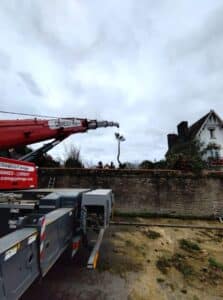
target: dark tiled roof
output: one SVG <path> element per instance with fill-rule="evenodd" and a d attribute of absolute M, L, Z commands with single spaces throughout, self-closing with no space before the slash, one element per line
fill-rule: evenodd
<path fill-rule="evenodd" d="M 189 127 L 189 136 L 191 139 L 195 138 L 196 135 L 202 126 L 205 121 L 209 116 L 213 114 L 219 121 L 223 126 L 223 121 L 221 119 L 215 112 L 215 111 L 212 110 L 196 122 Z"/>
<path fill-rule="evenodd" d="M 210 112 L 204 116 L 196 122 L 189 127 L 189 135 L 192 140 L 196 135 L 202 126 L 208 116 L 209 116 Z"/>

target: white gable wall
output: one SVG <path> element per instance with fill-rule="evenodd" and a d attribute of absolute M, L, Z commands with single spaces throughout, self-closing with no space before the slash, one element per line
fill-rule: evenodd
<path fill-rule="evenodd" d="M 197 140 L 201 142 L 202 146 L 202 148 L 206 148 L 208 144 L 215 144 L 220 145 L 221 149 L 219 150 L 209 150 L 206 154 L 205 153 L 203 158 L 206 160 L 210 157 L 217 157 L 219 154 L 219 158 L 223 158 L 223 132 L 222 123 L 212 114 L 210 114 L 210 115 L 199 132 L 198 133 L 196 137 Z M 211 137 L 210 129 L 213 129 L 213 137 Z"/>

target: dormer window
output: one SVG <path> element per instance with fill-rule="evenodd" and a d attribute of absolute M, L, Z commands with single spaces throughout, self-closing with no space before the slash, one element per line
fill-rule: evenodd
<path fill-rule="evenodd" d="M 215 128 L 209 128 L 210 136 L 211 139 L 216 139 L 215 132 Z"/>

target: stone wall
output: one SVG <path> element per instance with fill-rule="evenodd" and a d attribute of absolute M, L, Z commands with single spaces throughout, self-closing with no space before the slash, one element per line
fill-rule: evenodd
<path fill-rule="evenodd" d="M 42 169 L 39 169 L 39 186 L 43 188 L 48 186 L 49 178 L 55 176 L 55 187 L 62 188 L 66 187 L 75 188 L 112 188 L 115 194 L 116 204 L 116 210 L 123 212 L 135 212 L 139 213 L 144 212 L 159 215 L 208 217 L 219 216 L 223 216 L 223 173 L 217 172 L 210 172 L 203 175 L 185 174 L 176 171 L 132 170 L 106 170 L 84 169 Z"/>

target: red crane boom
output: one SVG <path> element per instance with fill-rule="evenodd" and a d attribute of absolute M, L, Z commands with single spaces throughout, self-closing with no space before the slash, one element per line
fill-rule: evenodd
<path fill-rule="evenodd" d="M 91 129 L 95 129 L 101 127 L 110 127 L 114 126 L 119 127 L 119 124 L 114 122 L 90 120 L 78 118 L 59 118 L 57 119 L 35 119 L 13 120 L 0 120 L 0 150 L 5 150 L 16 147 L 22 146 L 47 140 L 54 139 L 54 141 L 49 143 L 46 145 L 19 160 L 15 160 L 3 158 L 0 158 L 0 190 L 12 189 L 37 188 L 37 177 L 35 164 L 23 161 L 32 161 L 36 156 L 49 150 L 66 138 L 72 134 L 85 132 Z"/>
<path fill-rule="evenodd" d="M 54 138 L 62 140 L 72 134 L 85 132 L 90 129 L 95 129 L 99 127 L 118 126 L 118 123 L 104 121 L 98 122 L 96 120 L 92 120 L 73 118 L 66 119 L 60 119 L 42 120 L 38 119 L 18 120 L 0 120 L 0 150 L 7 149 L 15 147 L 43 141 Z"/>

